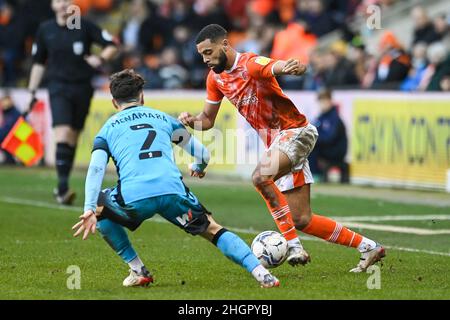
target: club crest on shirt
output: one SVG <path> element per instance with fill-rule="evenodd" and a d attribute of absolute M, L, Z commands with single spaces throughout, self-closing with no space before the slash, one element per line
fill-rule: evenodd
<path fill-rule="evenodd" d="M 240 73 L 240 77 L 244 80 L 247 81 L 248 79 L 248 74 L 246 70 L 242 70 Z"/>
<path fill-rule="evenodd" d="M 84 46 L 82 42 L 81 41 L 77 41 L 73 43 L 73 51 L 75 55 L 79 55 L 83 54 L 84 48 Z"/>
<path fill-rule="evenodd" d="M 255 59 L 255 61 L 256 63 L 261 65 L 264 66 L 270 63 L 271 59 L 267 57 L 261 56 L 260 56 Z"/>
<path fill-rule="evenodd" d="M 216 81 L 219 85 L 224 86 L 224 82 L 218 77 L 217 76 Z"/>

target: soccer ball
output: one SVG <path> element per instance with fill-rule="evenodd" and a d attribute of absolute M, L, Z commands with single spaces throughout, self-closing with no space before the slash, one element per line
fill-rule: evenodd
<path fill-rule="evenodd" d="M 285 260 L 287 256 L 288 248 L 288 244 L 284 237 L 280 233 L 273 231 L 264 231 L 256 236 L 252 243 L 251 247 L 252 251 L 259 260 L 264 267 L 269 268 L 274 268 L 282 264 Z"/>

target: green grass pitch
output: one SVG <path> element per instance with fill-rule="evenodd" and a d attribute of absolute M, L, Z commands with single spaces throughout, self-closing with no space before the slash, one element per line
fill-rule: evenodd
<path fill-rule="evenodd" d="M 136 232 L 130 234 L 131 241 L 145 263 L 155 276 L 155 284 L 148 288 L 123 288 L 121 283 L 128 273 L 127 267 L 97 234 L 86 241 L 72 237 L 71 227 L 81 213 L 83 195 L 84 171 L 74 172 L 73 185 L 79 196 L 73 208 L 59 207 L 54 204 L 51 194 L 55 181 L 54 170 L 44 169 L 0 168 L 0 299 L 382 299 L 450 299 L 450 248 L 449 233 L 424 235 L 371 229 L 354 229 L 388 246 L 387 257 L 381 266 L 380 289 L 367 289 L 368 274 L 352 274 L 347 271 L 358 263 L 359 255 L 356 250 L 306 238 L 303 242 L 312 257 L 312 263 L 304 267 L 292 268 L 287 263 L 272 271 L 281 280 L 281 287 L 268 290 L 262 289 L 246 271 L 228 260 L 211 244 L 199 237 L 193 237 L 173 226 L 158 219 L 144 223 Z M 220 185 L 206 180 L 189 185 L 222 226 L 243 230 L 237 233 L 249 244 L 259 231 L 276 229 L 261 198 L 248 183 Z M 312 200 L 313 211 L 334 217 L 381 216 L 450 215 L 450 207 L 430 206 L 388 202 L 381 200 L 315 194 Z M 389 226 L 435 230 L 450 230 L 449 220 L 411 220 L 364 222 L 377 226 Z M 67 289 L 68 266 L 77 265 L 81 271 L 81 290 Z M 114 186 L 114 175 L 108 175 L 104 186 Z"/>

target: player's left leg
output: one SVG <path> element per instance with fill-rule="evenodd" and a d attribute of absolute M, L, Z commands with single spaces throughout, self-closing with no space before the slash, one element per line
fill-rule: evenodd
<path fill-rule="evenodd" d="M 289 248 L 287 262 L 293 266 L 307 264 L 310 260 L 309 255 L 304 249 L 297 234 L 289 205 L 284 195 L 277 186 L 275 182 L 277 176 L 283 176 L 291 171 L 292 163 L 286 154 L 278 149 L 275 148 L 266 152 L 262 160 L 257 166 L 252 176 L 253 182 L 255 187 L 265 201 L 268 208 L 279 230 L 288 242 Z"/>
<path fill-rule="evenodd" d="M 153 276 L 147 269 L 130 242 L 125 227 L 133 231 L 148 217 L 141 215 L 132 214 L 127 213 L 130 209 L 136 211 L 133 205 L 129 205 L 126 209 L 120 206 L 111 194 L 112 189 L 106 189 L 100 193 L 98 202 L 97 213 L 98 217 L 97 228 L 104 239 L 109 245 L 122 259 L 130 268 L 130 275 L 123 281 L 123 285 L 127 287 L 138 286 L 146 286 L 153 282 Z"/>
<path fill-rule="evenodd" d="M 313 213 L 310 206 L 310 183 L 284 192 L 292 212 L 293 219 L 297 230 L 299 230 L 307 234 L 318 237 L 329 242 L 355 248 L 361 253 L 361 257 L 360 262 L 357 267 L 351 270 L 351 272 L 363 272 L 371 265 L 378 261 L 385 256 L 385 251 L 383 247 L 374 241 L 363 236 L 347 228 L 341 224 L 329 218 Z"/>

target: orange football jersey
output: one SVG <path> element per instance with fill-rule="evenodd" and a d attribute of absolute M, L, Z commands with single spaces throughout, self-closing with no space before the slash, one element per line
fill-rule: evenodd
<path fill-rule="evenodd" d="M 258 133 L 268 147 L 273 140 L 274 136 L 278 134 L 280 130 L 302 127 L 308 124 L 306 117 L 300 113 L 294 104 L 283 92 L 273 74 L 273 65 L 277 62 L 269 58 L 250 53 L 238 53 L 234 64 L 231 69 L 218 74 L 211 70 L 208 75 L 207 80 L 207 97 L 206 101 L 213 104 L 219 104 L 224 96 L 237 108 L 240 113 Z"/>

